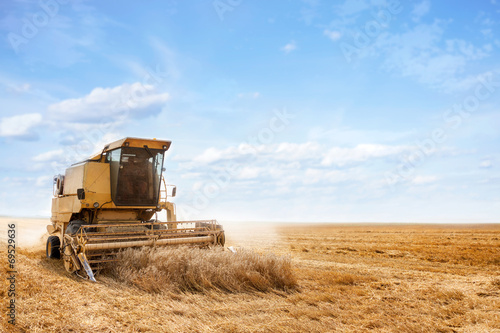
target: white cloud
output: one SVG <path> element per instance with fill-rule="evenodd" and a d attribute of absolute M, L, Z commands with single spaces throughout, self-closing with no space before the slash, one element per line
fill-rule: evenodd
<path fill-rule="evenodd" d="M 200 155 L 190 158 L 179 156 L 175 156 L 173 160 L 184 162 L 190 161 L 195 164 L 209 164 L 224 161 L 239 161 L 243 159 L 253 158 L 266 156 L 270 156 L 273 160 L 282 161 L 294 161 L 308 159 L 321 158 L 324 151 L 318 143 L 314 142 L 308 142 L 300 144 L 284 142 L 286 143 L 263 145 L 253 145 L 246 143 L 222 149 L 211 147 L 203 151 Z"/>
<path fill-rule="evenodd" d="M 284 142 L 277 145 L 274 149 L 274 157 L 279 160 L 292 161 L 297 161 L 307 159 L 312 159 L 320 157 L 323 152 L 322 148 L 320 144 L 316 142 L 306 142 L 301 144 L 291 143 Z"/>
<path fill-rule="evenodd" d="M 226 161 L 243 161 L 247 159 L 261 159 L 269 161 L 275 161 L 279 163 L 308 161 L 327 167 L 332 166 L 343 167 L 365 162 L 369 160 L 395 156 L 411 151 L 415 147 L 398 145 L 366 144 L 360 144 L 352 148 L 344 147 L 328 147 L 320 144 L 317 142 L 312 141 L 303 143 L 292 143 L 286 142 L 275 144 L 253 146 L 245 143 L 223 149 L 212 147 L 205 150 L 199 155 L 192 158 L 177 156 L 172 159 L 179 161 L 187 166 L 201 166 Z"/>
<path fill-rule="evenodd" d="M 340 39 L 342 35 L 341 32 L 333 30 L 334 31 L 326 29 L 325 29 L 323 33 L 324 33 L 325 37 L 326 36 L 333 41 L 336 41 Z"/>
<path fill-rule="evenodd" d="M 377 200 L 389 190 L 382 174 L 396 162 L 388 160 L 387 157 L 397 159 L 395 155 L 410 148 L 405 146 L 366 144 L 349 147 L 332 147 L 320 142 L 310 141 L 302 143 L 283 142 L 272 144 L 251 145 L 246 143 L 224 148 L 211 147 L 194 156 L 175 157 L 178 169 L 189 179 L 189 184 L 186 188 L 192 188 L 192 192 L 184 193 L 184 199 L 178 204 L 187 203 L 195 207 L 198 198 L 206 192 L 213 193 L 216 186 L 217 197 L 209 198 L 210 207 L 215 207 L 221 203 L 251 197 L 276 203 L 277 209 L 287 204 L 293 206 L 296 199 L 325 198 L 325 207 L 331 207 L 331 201 L 338 201 L 332 197 L 337 195 L 341 201 L 357 202 L 361 200 Z M 273 204 L 263 204 L 263 209 L 269 208 Z"/>
<path fill-rule="evenodd" d="M 48 162 L 59 159 L 63 156 L 64 152 L 62 149 L 58 149 L 60 150 L 53 150 L 36 155 L 32 160 L 36 162 Z"/>
<path fill-rule="evenodd" d="M 297 46 L 295 42 L 296 41 L 291 41 L 291 42 L 285 45 L 282 49 L 284 52 L 288 54 L 289 53 L 293 51 L 297 48 Z"/>
<path fill-rule="evenodd" d="M 156 92 L 154 86 L 137 82 L 132 84 L 125 84 L 111 88 L 95 88 L 86 96 L 79 98 L 66 100 L 50 105 L 48 109 L 50 117 L 55 121 L 80 122 L 86 123 L 105 122 L 112 118 L 116 119 L 122 117 L 138 116 L 143 117 L 161 112 L 161 107 L 169 98 L 169 94 Z"/>
<path fill-rule="evenodd" d="M 52 179 L 52 178 L 53 177 L 44 175 L 45 176 L 40 176 L 36 178 L 35 185 L 37 187 L 48 188 L 48 186 L 50 186 Z"/>
<path fill-rule="evenodd" d="M 429 184 L 434 182 L 438 180 L 438 177 L 434 176 L 420 176 L 420 175 L 413 178 L 412 183 L 416 185 L 420 185 Z"/>
<path fill-rule="evenodd" d="M 68 137 L 68 142 L 66 142 L 62 149 L 52 150 L 40 153 L 32 158 L 33 163 L 31 164 L 30 169 L 34 171 L 44 171 L 51 170 L 51 173 L 55 174 L 64 172 L 64 170 L 72 164 L 85 160 L 91 156 L 101 152 L 104 146 L 109 143 L 124 137 L 115 132 L 101 133 L 96 131 L 86 136 L 82 136 L 78 134 L 74 137 Z"/>
<path fill-rule="evenodd" d="M 26 138 L 35 136 L 33 132 L 31 132 L 33 128 L 40 124 L 42 121 L 42 115 L 38 113 L 32 113 L 30 114 L 26 114 L 15 116 L 2 118 L 0 121 L 0 136 L 5 137 L 19 137 L 21 138 L 26 137 Z"/>
<path fill-rule="evenodd" d="M 237 176 L 237 178 L 242 179 L 253 179 L 257 178 L 261 175 L 263 174 L 263 170 L 261 168 L 255 167 L 243 167 Z"/>
<path fill-rule="evenodd" d="M 282 142 L 282 143 L 253 146 L 247 143 L 222 149 L 211 147 L 196 156 L 174 157 L 183 173 L 188 174 L 192 182 L 201 181 L 201 188 L 214 183 L 229 183 L 232 190 L 242 195 L 251 195 L 254 191 L 271 196 L 281 196 L 283 191 L 297 195 L 303 194 L 305 185 L 308 192 L 321 188 L 326 191 L 339 184 L 348 187 L 355 186 L 351 190 L 358 196 L 365 197 L 373 195 L 379 196 L 380 191 L 384 191 L 386 185 L 383 181 L 383 172 L 394 164 L 399 154 L 411 151 L 412 147 L 406 146 L 370 144 L 363 144 L 352 147 L 332 147 L 313 141 L 301 143 Z M 364 183 L 362 191 L 354 185 L 360 182 Z M 387 160 L 391 157 L 394 161 Z"/>
<path fill-rule="evenodd" d="M 377 144 L 360 144 L 353 148 L 334 147 L 328 150 L 328 151 L 321 162 L 322 165 L 327 166 L 337 165 L 341 167 L 349 164 L 363 162 L 373 159 L 398 155 L 411 150 L 411 147 L 407 146 L 393 146 Z"/>
<path fill-rule="evenodd" d="M 229 148 L 225 150 L 220 150 L 216 148 L 212 147 L 207 149 L 202 153 L 202 154 L 193 158 L 193 162 L 198 163 L 208 164 L 226 158 L 231 158 L 232 154 L 236 152 L 233 148 Z M 180 158 L 181 157 L 177 157 L 173 159 L 175 160 Z"/>
<path fill-rule="evenodd" d="M 305 176 L 302 182 L 307 185 L 310 184 L 316 184 L 321 183 L 334 184 L 349 181 L 360 181 L 363 177 L 356 172 L 352 172 L 349 170 L 335 170 L 327 171 L 329 170 L 319 169 L 310 168 L 305 171 Z"/>

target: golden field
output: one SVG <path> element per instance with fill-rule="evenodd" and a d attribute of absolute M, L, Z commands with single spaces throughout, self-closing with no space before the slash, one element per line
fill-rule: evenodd
<path fill-rule="evenodd" d="M 245 266 L 248 258 L 198 260 L 198 266 L 211 271 L 197 290 L 190 290 L 191 283 L 181 288 L 170 288 L 168 279 L 161 277 L 169 267 L 158 268 L 158 282 L 148 270 L 150 282 L 145 286 L 139 274 L 127 272 L 128 280 L 115 274 L 100 274 L 96 284 L 68 275 L 61 262 L 45 259 L 42 234 L 47 220 L 1 218 L 0 239 L 5 240 L 7 222 L 17 222 L 19 248 L 17 253 L 16 312 L 16 326 L 8 325 L 4 310 L 1 319 L 0 330 L 7 332 L 367 332 L 500 332 L 500 225 L 471 225 L 291 224 L 238 223 L 225 224 L 227 244 L 253 256 L 256 265 L 267 265 L 271 273 L 285 274 L 290 288 L 280 288 L 279 284 L 253 288 L 238 288 L 234 281 L 228 289 L 203 287 L 220 283 L 209 280 L 233 277 Z M 2 263 L 0 293 L 3 310 L 7 305 L 6 246 L 1 244 Z M 195 261 L 196 253 L 182 260 Z M 255 281 L 268 282 L 266 277 L 257 277 Z M 205 265 L 217 261 L 216 269 Z"/>

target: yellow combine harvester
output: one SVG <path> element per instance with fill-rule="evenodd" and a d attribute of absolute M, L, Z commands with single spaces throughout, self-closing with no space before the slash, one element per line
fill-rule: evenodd
<path fill-rule="evenodd" d="M 224 245 L 225 239 L 223 228 L 214 220 L 190 221 L 177 221 L 174 204 L 168 201 L 167 186 L 163 177 L 163 169 L 164 154 L 170 147 L 171 141 L 131 138 L 124 138 L 105 146 L 101 153 L 91 157 L 87 160 L 73 165 L 65 171 L 65 175 L 54 176 L 54 197 L 52 201 L 52 225 L 46 226 L 50 235 L 47 241 L 46 252 L 48 258 L 63 258 L 66 271 L 95 281 L 94 275 L 105 263 L 116 260 L 115 256 L 118 250 L 132 247 L 173 245 L 180 244 L 195 244 L 201 246 Z M 161 210 L 166 210 L 167 221 L 161 222 L 156 217 Z M 176 188 L 172 187 L 170 196 L 174 197 Z"/>

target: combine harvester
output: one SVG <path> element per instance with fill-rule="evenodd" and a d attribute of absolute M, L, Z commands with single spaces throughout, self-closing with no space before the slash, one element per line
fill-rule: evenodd
<path fill-rule="evenodd" d="M 153 139 L 126 138 L 106 145 L 100 154 L 93 156 L 87 160 L 73 165 L 65 171 L 65 175 L 54 176 L 54 197 L 52 201 L 52 225 L 47 226 L 49 235 L 46 246 L 46 254 L 48 258 L 63 258 L 66 271 L 85 277 L 95 282 L 95 275 L 105 264 L 116 260 L 116 253 L 125 248 L 149 246 L 162 246 L 184 244 L 194 244 L 201 247 L 214 246 L 224 246 L 225 238 L 223 228 L 214 220 L 190 221 L 177 221 L 174 204 L 168 201 L 167 189 L 171 189 L 171 197 L 175 196 L 176 186 L 167 186 L 163 176 L 164 153 L 169 149 L 171 142 Z M 160 222 L 157 218 L 157 213 L 166 210 L 167 222 Z"/>

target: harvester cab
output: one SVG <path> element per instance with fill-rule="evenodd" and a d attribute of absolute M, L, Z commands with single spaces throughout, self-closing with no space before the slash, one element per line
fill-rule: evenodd
<path fill-rule="evenodd" d="M 64 175 L 54 176 L 54 196 L 52 200 L 52 224 L 47 226 L 49 235 L 46 246 L 46 253 L 48 258 L 62 258 L 67 271 L 95 281 L 94 275 L 107 263 L 116 260 L 116 253 L 123 249 L 133 247 L 191 244 L 203 247 L 212 246 L 224 246 L 225 238 L 223 228 L 215 220 L 177 221 L 176 217 L 175 204 L 169 201 L 169 197 L 175 196 L 176 188 L 166 184 L 163 174 L 164 153 L 170 148 L 171 141 L 151 139 L 125 138 L 104 146 L 102 152 L 68 168 Z M 166 211 L 166 221 L 159 221 L 157 217 L 160 211 Z"/>

